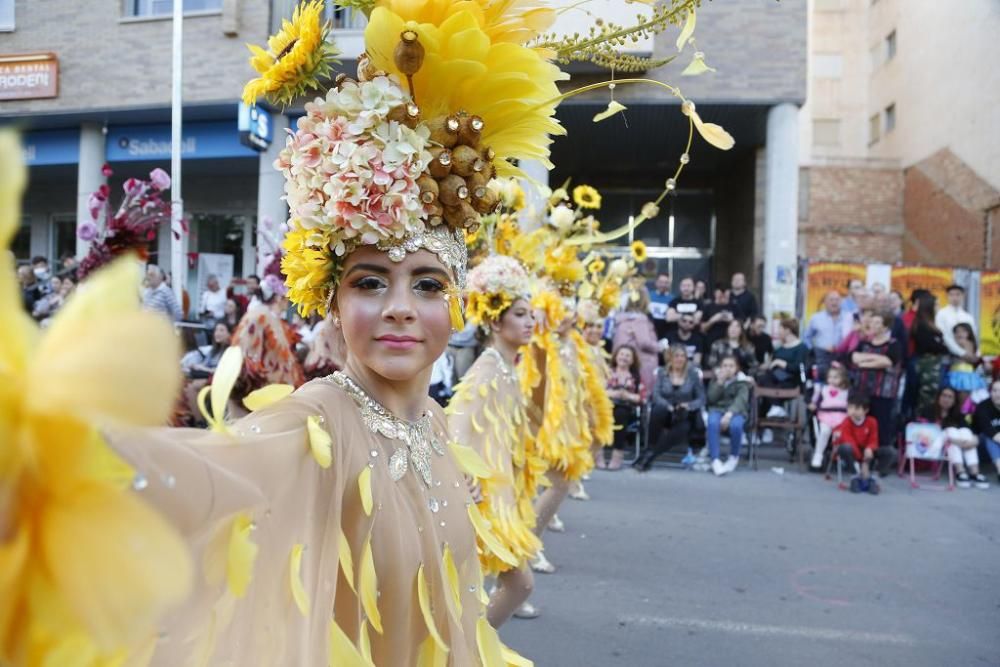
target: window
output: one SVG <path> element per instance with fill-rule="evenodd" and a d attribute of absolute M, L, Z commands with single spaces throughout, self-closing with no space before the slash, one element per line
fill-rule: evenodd
<path fill-rule="evenodd" d="M 161 16 L 170 15 L 173 10 L 173 0 L 127 0 L 126 4 L 127 10 L 127 15 L 137 17 Z M 183 0 L 183 8 L 185 12 L 214 11 L 221 11 L 222 5 L 222 0 Z"/>
<path fill-rule="evenodd" d="M 15 30 L 15 0 L 0 0 L 0 32 L 10 32 Z"/>
<path fill-rule="evenodd" d="M 76 231 L 76 218 L 75 214 L 66 214 L 53 216 L 50 236 L 52 245 L 50 255 L 56 261 L 65 254 L 75 254 L 77 238 Z"/>
<path fill-rule="evenodd" d="M 344 7 L 329 3 L 326 7 L 326 17 L 331 23 L 333 30 L 362 30 L 366 27 L 367 20 L 362 11 L 355 10 L 350 7 Z"/>
<path fill-rule="evenodd" d="M 869 118 L 869 146 L 874 144 L 880 139 L 880 114 L 875 114 Z"/>
<path fill-rule="evenodd" d="M 813 145 L 818 147 L 827 146 L 838 146 L 840 143 L 840 119 L 813 119 Z"/>
<path fill-rule="evenodd" d="M 897 44 L 896 35 L 896 31 L 894 30 L 885 38 L 885 58 L 886 62 L 890 61 L 895 57 Z"/>
<path fill-rule="evenodd" d="M 823 78 L 831 78 L 838 79 L 842 77 L 843 62 L 843 58 L 841 54 L 837 53 L 815 53 L 813 56 L 813 73 L 816 77 Z"/>
<path fill-rule="evenodd" d="M 885 131 L 887 135 L 890 132 L 895 128 L 896 122 L 896 110 L 894 102 L 885 108 Z"/>

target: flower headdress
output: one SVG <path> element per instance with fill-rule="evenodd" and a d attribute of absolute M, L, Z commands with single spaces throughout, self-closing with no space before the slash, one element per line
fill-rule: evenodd
<path fill-rule="evenodd" d="M 498 320 L 507 309 L 519 298 L 527 298 L 530 292 L 529 277 L 523 266 L 513 257 L 501 255 L 490 255 L 469 272 L 467 289 L 468 293 L 467 314 L 470 320 L 476 324 L 485 326 L 488 322 Z"/>

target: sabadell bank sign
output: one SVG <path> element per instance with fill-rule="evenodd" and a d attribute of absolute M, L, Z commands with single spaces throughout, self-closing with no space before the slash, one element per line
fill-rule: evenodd
<path fill-rule="evenodd" d="M 0 100 L 11 100 L 53 98 L 58 96 L 58 82 L 59 68 L 57 56 L 51 53 L 39 53 L 37 54 L 9 55 L 0 55 Z"/>
<path fill-rule="evenodd" d="M 118 139 L 118 146 L 132 158 L 139 159 L 147 158 L 154 159 L 169 157 L 171 153 L 172 145 L 171 141 L 163 141 L 152 139 L 122 137 Z M 181 151 L 182 155 L 194 154 L 197 150 L 197 138 L 188 136 L 181 141 Z"/>
<path fill-rule="evenodd" d="M 171 128 L 169 124 L 147 124 L 149 125 L 115 126 L 109 127 L 106 139 L 106 158 L 109 162 L 126 161 L 154 161 L 169 160 L 171 155 Z M 184 124 L 181 142 L 181 154 L 186 159 L 200 159 L 246 157 L 257 157 L 258 153 L 241 143 L 239 131 L 235 117 L 228 121 L 197 121 Z"/>

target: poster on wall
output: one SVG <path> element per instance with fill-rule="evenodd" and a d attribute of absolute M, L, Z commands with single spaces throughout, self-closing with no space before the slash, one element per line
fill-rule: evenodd
<path fill-rule="evenodd" d="M 891 289 L 900 292 L 905 300 L 909 299 L 912 291 L 919 288 L 928 290 L 936 297 L 938 309 L 947 303 L 947 297 L 946 288 L 955 282 L 955 270 L 950 268 L 937 268 L 917 266 L 893 267 L 891 274 Z"/>
<path fill-rule="evenodd" d="M 808 320 L 814 313 L 821 309 L 823 300 L 826 294 L 831 291 L 836 290 L 844 297 L 847 293 L 847 285 L 850 280 L 858 279 L 864 282 L 867 278 L 867 266 L 863 264 L 841 263 L 828 263 L 811 263 L 808 267 L 804 322 Z"/>
<path fill-rule="evenodd" d="M 989 356 L 1000 355 L 1000 272 L 983 272 L 980 277 L 979 298 L 979 325 L 981 354 Z"/>

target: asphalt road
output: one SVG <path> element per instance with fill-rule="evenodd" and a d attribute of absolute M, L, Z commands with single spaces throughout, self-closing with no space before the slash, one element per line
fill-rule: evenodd
<path fill-rule="evenodd" d="M 1000 488 L 991 474 L 992 488 L 946 492 L 927 479 L 927 487 L 915 491 L 901 478 L 884 479 L 881 496 L 851 495 L 816 475 L 795 473 L 789 465 L 780 476 L 763 463 L 759 471 L 740 470 L 720 480 L 707 473 L 657 469 L 647 474 L 595 471 L 586 486 L 593 499 L 588 502 L 567 500 L 560 514 L 568 530 L 563 534 L 546 533 L 546 555 L 561 569 L 554 575 L 536 575 L 535 601 L 543 615 L 532 621 L 513 619 L 500 631 L 504 641 L 543 667 L 631 665 L 780 666 L 875 665 L 886 667 L 1000 665 Z"/>

